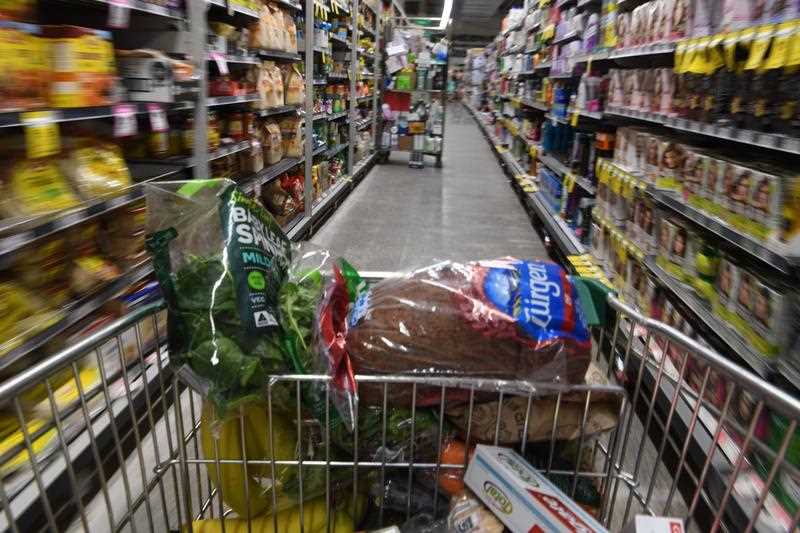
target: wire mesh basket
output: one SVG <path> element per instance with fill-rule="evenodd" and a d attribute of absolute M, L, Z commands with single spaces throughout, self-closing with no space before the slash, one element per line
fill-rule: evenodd
<path fill-rule="evenodd" d="M 469 461 L 469 447 L 448 454 L 453 435 L 462 442 L 478 441 L 513 447 L 612 531 L 620 530 L 636 513 L 680 517 L 691 531 L 795 531 L 800 517 L 796 488 L 800 485 L 800 439 L 795 436 L 800 402 L 671 327 L 648 318 L 610 296 L 610 323 L 593 331 L 593 367 L 607 380 L 565 389 L 549 384 L 467 378 L 356 375 L 357 382 L 382 390 L 381 401 L 359 407 L 356 428 L 351 434 L 335 424 L 329 377 L 318 375 L 275 375 L 266 386 L 264 403 L 248 414 L 236 413 L 217 425 L 210 419 L 202 388 L 185 369 L 173 370 L 164 346 L 163 307 L 149 304 L 0 384 L 0 398 L 7 425 L 19 433 L 0 450 L 4 479 L 0 486 L 1 528 L 13 531 L 330 531 L 398 524 L 427 515 L 435 519 L 447 514 L 447 479 L 459 479 Z M 430 412 L 415 404 L 421 391 L 435 391 L 439 402 Z M 399 417 L 392 399 L 409 392 L 413 404 Z M 266 452 L 253 454 L 248 439 L 257 439 Z M 96 368 L 97 380 L 85 380 L 86 368 Z M 63 394 L 65 383 L 72 383 L 75 395 Z M 31 403 L 34 390 L 43 400 Z"/>

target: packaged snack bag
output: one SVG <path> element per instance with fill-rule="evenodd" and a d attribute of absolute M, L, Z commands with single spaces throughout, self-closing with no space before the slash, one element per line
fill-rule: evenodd
<path fill-rule="evenodd" d="M 283 139 L 280 128 L 276 122 L 272 120 L 267 120 L 262 124 L 263 146 L 265 163 L 269 165 L 273 165 L 282 159 L 284 155 Z"/>
<path fill-rule="evenodd" d="M 284 155 L 287 157 L 299 158 L 303 156 L 303 138 L 301 126 L 301 118 L 296 115 L 291 115 L 284 118 L 280 121 L 280 128 L 283 141 Z"/>
<path fill-rule="evenodd" d="M 305 84 L 302 76 L 294 64 L 284 70 L 285 91 L 284 92 L 286 105 L 301 105 L 305 100 Z"/>

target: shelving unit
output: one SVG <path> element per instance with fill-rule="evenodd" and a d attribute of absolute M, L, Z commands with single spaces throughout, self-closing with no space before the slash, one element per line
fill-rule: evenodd
<path fill-rule="evenodd" d="M 746 164 L 748 160 L 796 169 L 800 153 L 800 137 L 783 133 L 778 124 L 765 123 L 763 132 L 734 126 L 755 123 L 746 110 L 736 117 L 674 108 L 670 115 L 604 103 L 613 101 L 610 91 L 591 102 L 581 97 L 608 82 L 610 68 L 621 72 L 659 68 L 671 73 L 682 48 L 710 46 L 737 33 L 702 39 L 667 37 L 649 44 L 623 47 L 612 29 L 602 27 L 605 21 L 618 21 L 648 0 L 622 0 L 615 2 L 558 0 L 525 2 L 523 23 L 512 24 L 485 48 L 468 55 L 466 70 L 481 79 L 472 83 L 465 105 L 475 118 L 550 251 L 571 272 L 597 278 L 614 289 L 631 306 L 664 323 L 679 315 L 689 335 L 759 379 L 774 383 L 796 398 L 800 393 L 800 368 L 786 355 L 797 352 L 796 338 L 769 352 L 718 309 L 713 265 L 719 255 L 736 260 L 737 272 L 749 272 L 760 286 L 767 286 L 782 297 L 767 301 L 768 310 L 791 321 L 796 310 L 799 259 L 795 243 L 780 242 L 775 234 L 765 239 L 753 229 L 753 218 L 763 215 L 752 208 L 737 207 L 738 217 L 712 212 L 694 190 L 672 191 L 662 177 L 664 163 L 656 161 L 657 178 L 641 170 L 630 172 L 614 163 L 613 140 L 618 128 L 632 126 L 675 143 L 685 143 L 690 151 Z M 686 459 L 698 473 L 705 462 L 717 428 L 719 413 L 702 412 L 697 427 L 689 418 L 697 396 L 675 403 L 671 386 L 656 386 L 656 364 L 644 371 L 646 395 L 654 403 L 633 406 L 643 424 L 650 410 L 658 411 L 662 425 L 650 435 L 664 436 L 663 421 L 669 417 L 668 439 L 680 443 L 689 435 Z M 696 273 L 692 282 L 658 265 L 658 241 L 644 244 L 630 236 L 639 199 L 650 207 L 656 229 L 666 219 L 700 239 L 691 261 L 711 260 L 710 272 Z M 713 516 L 723 486 L 737 461 L 736 438 L 726 429 L 703 485 L 705 499 L 695 512 L 699 529 L 711 527 L 703 515 Z M 752 495 L 733 492 L 723 515 L 726 530 L 744 529 L 753 511 Z M 594 50 L 570 26 L 566 9 L 596 12 L 600 26 Z M 795 507 L 781 507 L 779 491 L 773 491 L 767 506 L 783 525 L 790 523 Z M 636 285 L 628 278 L 638 267 L 643 285 L 653 288 L 646 307 L 629 292 Z M 698 480 L 686 472 L 679 472 L 681 490 L 693 491 Z M 566 151 L 556 148 L 561 138 L 592 140 L 575 151 L 571 140 Z M 632 343 L 642 358 L 644 335 L 636 333 Z M 730 306 L 754 306 L 755 292 Z M 772 525 L 760 517 L 752 531 L 769 531 Z M 683 460 L 679 452 L 669 451 L 667 468 Z M 596 79 L 598 85 L 577 87 L 587 80 L 587 73 Z M 750 311 L 748 327 L 755 331 L 758 318 Z M 531 24 L 531 20 L 559 20 L 556 24 Z M 674 172 L 680 182 L 684 169 L 682 161 Z M 709 123 L 684 117 L 707 117 L 718 121 Z M 670 317 L 663 316 L 666 302 L 673 306 Z M 582 160 L 591 145 L 596 155 Z M 777 36 L 760 25 L 761 35 Z M 775 185 L 768 194 L 778 194 L 782 185 Z M 624 362 L 609 360 L 619 371 Z M 580 46 L 569 46 L 570 41 L 581 39 Z M 753 480 L 766 474 L 749 472 Z M 628 340 L 624 338 L 619 349 L 624 352 Z M 786 302 L 791 302 L 792 314 L 786 312 Z M 701 86 L 713 94 L 713 85 Z M 602 244 L 592 241 L 601 233 Z"/>
<path fill-rule="evenodd" d="M 32 216 L 8 218 L 0 221 L 0 268 L 9 273 L 14 272 L 24 251 L 46 248 L 47 243 L 89 224 L 112 218 L 120 211 L 142 203 L 147 183 L 172 180 L 203 179 L 216 176 L 219 161 L 230 156 L 239 158 L 253 148 L 252 140 L 219 132 L 220 141 L 209 147 L 215 113 L 247 113 L 254 119 L 305 118 L 302 157 L 283 157 L 280 161 L 249 174 L 237 165 L 236 174 L 230 175 L 244 192 L 258 197 L 262 189 L 290 171 L 304 175 L 305 209 L 282 227 L 293 241 L 310 237 L 370 171 L 376 161 L 374 142 L 380 81 L 381 11 L 358 0 L 335 0 L 337 12 L 357 14 L 366 10 L 373 14 L 374 28 L 351 24 L 347 35 L 328 34 L 329 46 L 323 47 L 312 38 L 300 39 L 298 51 L 244 49 L 241 43 L 219 45 L 220 37 L 211 35 L 210 21 L 222 22 L 239 29 L 258 22 L 259 11 L 231 0 L 187 0 L 184 11 L 138 0 L 119 2 L 100 0 L 65 0 L 48 6 L 47 24 L 58 24 L 58 9 L 74 10 L 80 14 L 80 23 L 90 28 L 108 28 L 108 11 L 119 8 L 133 12 L 126 26 L 108 34 L 116 48 L 135 47 L 119 45 L 118 39 L 141 34 L 159 35 L 153 47 L 174 58 L 198 58 L 192 64 L 192 79 L 175 86 L 173 93 L 148 101 L 126 101 L 127 93 L 114 89 L 121 102 L 105 105 L 63 108 L 10 109 L 0 112 L 0 128 L 5 133 L 23 135 L 30 128 L 55 126 L 57 139 L 63 139 L 66 128 L 80 127 L 101 137 L 110 137 L 118 122 L 134 120 L 134 131 L 147 132 L 155 114 L 162 114 L 171 128 L 190 123 L 180 141 L 190 146 L 180 156 L 172 153 L 155 158 L 141 150 L 128 157 L 127 164 L 134 185 L 101 197 L 80 199 L 73 208 Z M 120 297 L 153 278 L 153 268 L 146 254 L 136 263 L 120 269 L 115 277 L 69 299 L 36 332 L 2 353 L 0 375 L 5 381 L 62 347 L 63 338 L 120 306 Z M 68 451 L 76 469 L 90 468 L 94 461 L 92 446 L 96 445 L 109 477 L 121 465 L 118 457 L 105 457 L 118 445 L 116 428 L 127 428 L 123 437 L 126 454 L 131 450 L 133 420 L 138 420 L 144 432 L 148 430 L 140 419 L 155 392 L 164 395 L 163 382 L 171 380 L 166 353 L 160 346 L 164 372 L 149 359 L 144 368 L 134 364 L 127 369 L 131 379 L 143 381 L 129 399 L 123 396 L 93 412 L 93 424 L 66 434 Z M 79 512 L 71 494 L 64 491 L 70 475 L 70 461 L 58 451 L 42 460 L 42 481 L 25 470 L 4 479 L 3 499 L 21 531 L 50 530 L 49 502 L 60 530 L 76 520 Z M 259 66 L 265 61 L 301 67 L 306 98 L 300 104 L 260 108 L 261 97 L 251 86 L 209 93 L 209 79 L 229 68 L 231 75 Z M 313 113 L 313 87 L 324 87 L 334 79 L 350 83 L 344 110 L 338 113 Z M 286 0 L 272 0 L 314 36 L 315 6 L 330 7 L 333 0 L 305 0 L 301 4 Z M 341 174 L 329 190 L 320 190 L 315 202 L 312 166 L 333 156 L 347 160 Z M 315 140 L 313 125 L 318 120 L 339 121 L 347 138 L 333 147 Z M 334 50 L 348 54 L 346 75 L 322 77 L 316 70 L 322 63 L 321 53 L 330 54 Z M 365 55 L 372 84 L 368 94 L 356 93 L 356 81 L 363 72 L 358 60 Z M 95 472 L 80 487 L 87 492 L 78 495 L 84 503 L 102 492 Z M 374 53 L 359 48 L 362 35 L 375 35 Z M 33 438 L 51 430 L 54 422 L 50 420 Z M 7 515 L 0 512 L 0 530 L 7 528 Z M 98 394 L 95 389 L 85 395 L 88 402 Z M 109 382 L 118 380 L 120 375 L 107 375 Z M 145 314 L 141 305 L 130 312 Z"/>

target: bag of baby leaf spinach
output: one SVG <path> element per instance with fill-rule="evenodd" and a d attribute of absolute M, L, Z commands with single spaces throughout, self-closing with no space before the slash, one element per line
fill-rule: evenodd
<path fill-rule="evenodd" d="M 220 414 L 245 401 L 262 397 L 268 375 L 286 370 L 281 350 L 278 303 L 280 288 L 286 279 L 291 257 L 290 242 L 270 214 L 256 201 L 248 197 L 231 180 L 193 180 L 148 184 L 146 191 L 148 210 L 148 233 L 147 246 L 153 258 L 154 269 L 163 291 L 168 310 L 169 350 L 172 360 L 188 374 L 194 385 L 204 389 Z"/>

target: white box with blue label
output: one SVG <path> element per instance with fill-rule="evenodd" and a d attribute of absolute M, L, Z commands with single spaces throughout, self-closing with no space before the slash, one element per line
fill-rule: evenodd
<path fill-rule="evenodd" d="M 535 469 L 522 457 L 511 449 L 482 445 L 478 445 L 466 472 L 465 483 L 504 524 L 514 533 L 607 533 L 606 529 L 576 503 L 554 485 L 542 474 Z"/>

